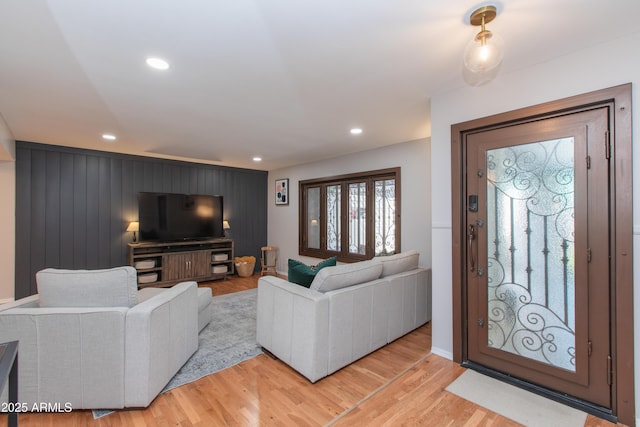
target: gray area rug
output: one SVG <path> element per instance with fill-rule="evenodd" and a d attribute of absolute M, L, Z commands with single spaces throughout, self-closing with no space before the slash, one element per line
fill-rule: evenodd
<path fill-rule="evenodd" d="M 212 320 L 199 335 L 199 348 L 195 353 L 169 382 L 162 392 L 164 392 L 196 380 L 254 357 L 262 352 L 256 340 L 257 288 L 245 291 L 219 296 L 213 298 L 213 316 Z"/>
<path fill-rule="evenodd" d="M 199 335 L 199 348 L 164 388 L 162 393 L 185 384 L 189 383 L 254 357 L 263 352 L 256 341 L 257 288 L 249 290 L 213 297 L 213 316 L 212 320 Z M 110 414 L 112 410 L 93 410 L 94 419 Z"/>
<path fill-rule="evenodd" d="M 446 390 L 476 404 L 528 427 L 583 427 L 587 417 L 586 413 L 503 382 L 471 370 L 467 370 L 446 388 Z"/>

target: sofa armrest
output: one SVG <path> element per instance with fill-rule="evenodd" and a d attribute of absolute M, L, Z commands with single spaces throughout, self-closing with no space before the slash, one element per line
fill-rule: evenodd
<path fill-rule="evenodd" d="M 269 351 L 313 382 L 327 375 L 327 347 L 329 343 L 328 334 L 329 322 L 328 318 L 329 308 L 329 298 L 323 294 L 273 276 L 260 277 L 258 282 L 257 325 L 257 342 Z"/>
<path fill-rule="evenodd" d="M 130 407 L 146 407 L 193 354 L 198 349 L 198 315 L 197 282 L 183 282 L 131 308 L 127 313 L 125 323 L 125 406 Z"/>
<path fill-rule="evenodd" d="M 12 302 L 11 302 L 0 305 L 0 314 L 4 311 L 16 308 L 39 308 L 39 294 L 35 294 Z"/>
<path fill-rule="evenodd" d="M 0 342 L 19 340 L 19 399 L 30 407 L 34 404 L 59 402 L 71 404 L 73 409 L 108 408 L 124 408 L 124 321 L 128 308 L 120 307 L 98 308 L 22 308 L 33 304 L 38 297 L 34 296 L 16 302 L 17 307 L 0 311 Z"/>

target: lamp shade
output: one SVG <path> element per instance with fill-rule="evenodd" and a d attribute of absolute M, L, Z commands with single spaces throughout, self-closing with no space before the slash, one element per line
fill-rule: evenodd
<path fill-rule="evenodd" d="M 128 232 L 135 232 L 139 231 L 139 222 L 137 221 L 134 221 L 130 222 L 126 230 Z"/>
<path fill-rule="evenodd" d="M 504 53 L 504 43 L 501 37 L 487 30 L 477 34 L 467 45 L 464 52 L 464 63 L 466 68 L 470 71 L 476 73 L 489 71 L 500 65 L 503 59 Z"/>
<path fill-rule="evenodd" d="M 223 229 L 228 230 L 226 229 L 230 229 L 230 225 L 228 220 L 224 220 L 223 223 Z"/>

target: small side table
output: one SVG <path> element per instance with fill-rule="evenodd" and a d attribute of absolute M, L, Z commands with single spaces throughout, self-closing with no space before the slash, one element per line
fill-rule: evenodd
<path fill-rule="evenodd" d="M 0 344 L 0 390 L 3 390 L 8 379 L 8 402 L 10 407 L 13 406 L 13 411 L 8 412 L 8 427 L 18 427 L 18 414 L 16 406 L 18 403 L 18 340 L 6 343 Z"/>

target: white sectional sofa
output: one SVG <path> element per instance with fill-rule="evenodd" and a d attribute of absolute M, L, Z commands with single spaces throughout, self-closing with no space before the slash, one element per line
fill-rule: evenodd
<path fill-rule="evenodd" d="M 184 282 L 167 289 L 144 289 L 137 292 L 136 273 L 132 267 L 118 267 L 106 270 L 43 270 L 37 274 L 39 294 L 0 306 L 0 342 L 19 340 L 19 400 L 30 408 L 41 403 L 71 405 L 72 409 L 111 409 L 148 406 L 174 375 L 198 348 L 198 331 L 211 320 L 211 288 L 198 288 L 196 282 Z"/>
<path fill-rule="evenodd" d="M 377 257 L 372 260 L 323 268 L 317 274 L 309 289 L 274 276 L 260 277 L 258 284 L 257 341 L 261 346 L 310 380 L 315 382 L 394 340 L 431 320 L 431 270 L 418 267 L 418 254 L 415 250 L 386 257 Z"/>

